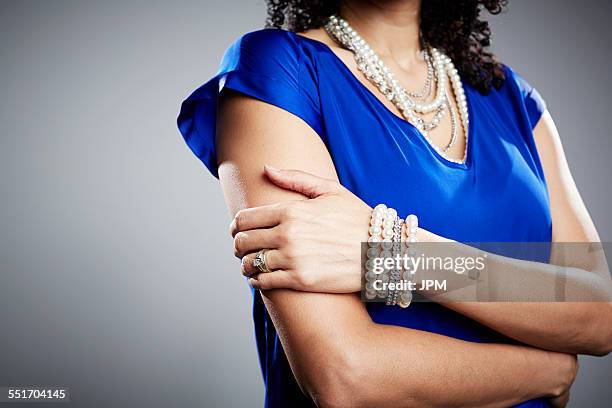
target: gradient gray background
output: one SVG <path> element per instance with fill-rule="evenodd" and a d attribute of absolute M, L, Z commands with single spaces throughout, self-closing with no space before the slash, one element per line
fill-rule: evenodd
<path fill-rule="evenodd" d="M 226 46 L 242 33 L 262 27 L 265 14 L 264 1 L 33 1 L 0 1 L 0 287 L 0 385 L 51 384 L 71 386 L 72 406 L 103 407 L 159 406 L 188 407 L 261 407 L 263 390 L 252 331 L 249 289 L 238 273 L 227 229 L 230 219 L 218 184 L 185 146 L 174 124 L 181 100 L 212 75 Z M 603 240 L 612 241 L 610 181 L 612 144 L 610 120 L 610 3 L 605 1 L 513 1 L 508 12 L 493 19 L 494 50 L 542 92 L 557 122 L 574 175 Z M 608 407 L 611 400 L 612 358 L 581 358 L 581 371 L 573 390 L 572 407 Z"/>

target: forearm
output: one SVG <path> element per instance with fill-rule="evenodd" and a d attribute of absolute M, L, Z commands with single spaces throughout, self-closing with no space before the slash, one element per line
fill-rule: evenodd
<path fill-rule="evenodd" d="M 514 339 L 540 348 L 571 353 L 590 354 L 607 354 L 612 346 L 612 305 L 609 301 L 610 283 L 603 273 L 595 273 L 594 269 L 604 269 L 607 264 L 599 258 L 602 254 L 591 254 L 591 260 L 586 259 L 580 260 L 577 254 L 573 264 L 583 265 L 583 268 L 569 267 L 519 260 L 487 253 L 486 268 L 477 284 L 465 275 L 457 275 L 447 271 L 424 271 L 421 277 L 435 277 L 441 279 L 448 279 L 449 287 L 459 289 L 446 292 L 427 290 L 421 292 L 427 296 Z M 454 257 L 473 257 L 482 255 L 482 251 L 457 243 L 448 243 L 443 249 Z M 554 301 L 558 297 L 574 301 Z M 478 303 L 465 300 L 482 300 Z M 429 240 L 437 239 L 430 234 Z"/>
<path fill-rule="evenodd" d="M 612 347 L 612 332 L 610 312 L 611 303 L 577 303 L 559 302 L 553 303 L 535 302 L 531 303 L 515 302 L 440 302 L 446 306 L 487 326 L 497 331 L 524 343 L 544 349 L 575 354 L 607 355 Z"/>
<path fill-rule="evenodd" d="M 454 407 L 510 406 L 533 398 L 557 395 L 566 384 L 562 384 L 560 378 L 571 378 L 570 374 L 558 375 L 565 370 L 569 373 L 574 368 L 567 356 L 527 347 L 498 344 L 480 344 L 467 342 L 435 334 L 392 326 L 376 325 L 368 341 L 360 344 L 359 354 L 363 359 L 363 376 L 359 382 L 367 385 L 360 396 L 360 406 L 383 406 Z"/>
<path fill-rule="evenodd" d="M 288 357 L 293 371 L 304 392 L 310 395 L 319 406 L 410 407 L 449 406 L 507 406 L 536 397 L 556 395 L 565 385 L 563 379 L 572 376 L 563 372 L 572 370 L 570 357 L 527 347 L 470 343 L 435 334 L 393 326 L 374 324 L 369 318 L 358 298 L 353 295 L 332 295 L 279 290 L 266 292 L 264 299 Z M 296 310 L 304 310 L 303 316 L 295 316 Z M 324 313 L 325 308 L 333 306 L 333 312 Z M 312 314 L 319 316 L 313 325 Z M 311 305 L 307 312 L 301 306 Z"/>

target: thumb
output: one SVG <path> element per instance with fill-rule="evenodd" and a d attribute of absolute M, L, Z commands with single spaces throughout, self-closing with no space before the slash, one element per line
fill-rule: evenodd
<path fill-rule="evenodd" d="M 298 170 L 283 170 L 267 165 L 264 167 L 267 177 L 276 185 L 282 188 L 300 193 L 310 198 L 315 198 L 324 194 L 329 193 L 337 192 L 341 187 L 339 183 L 333 180 L 323 178 Z"/>

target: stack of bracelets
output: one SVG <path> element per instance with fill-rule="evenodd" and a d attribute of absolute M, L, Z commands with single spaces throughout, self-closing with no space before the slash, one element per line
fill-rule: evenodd
<path fill-rule="evenodd" d="M 387 272 L 384 268 L 375 271 L 374 264 L 374 258 L 395 258 L 402 253 L 402 233 L 404 221 L 397 214 L 396 210 L 380 203 L 374 209 L 371 216 L 369 231 L 367 257 L 365 265 L 365 297 L 370 300 L 377 298 L 386 299 L 386 305 L 398 305 L 403 308 L 409 307 L 412 299 L 412 293 L 409 289 L 399 290 L 400 280 L 410 281 L 411 272 L 407 270 L 403 272 L 395 267 Z M 418 218 L 412 214 L 405 219 L 407 237 L 405 243 L 409 256 L 414 256 L 416 252 L 415 246 L 417 241 Z M 377 290 L 374 285 L 375 280 L 384 285 L 383 290 Z"/>

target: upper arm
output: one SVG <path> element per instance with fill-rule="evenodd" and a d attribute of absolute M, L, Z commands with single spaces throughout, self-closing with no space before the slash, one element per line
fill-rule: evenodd
<path fill-rule="evenodd" d="M 302 120 L 284 110 L 240 94 L 226 93 L 221 100 L 217 126 L 217 140 L 219 175 L 226 200 L 232 213 L 244 208 L 269 204 L 299 198 L 299 194 L 279 189 L 268 181 L 263 174 L 263 165 L 268 164 L 281 168 L 299 169 L 323 177 L 338 180 L 328 152 L 318 135 Z M 300 292 L 282 289 L 262 293 L 265 304 L 277 330 L 295 376 L 302 387 L 312 393 L 313 389 L 326 384 L 325 373 L 334 374 L 328 370 L 321 370 L 324 366 L 341 369 L 346 366 L 348 357 L 346 353 L 354 333 L 365 330 L 372 322 L 360 300 L 353 293 L 344 295 Z"/>
<path fill-rule="evenodd" d="M 546 181 L 549 198 L 552 223 L 552 242 L 558 243 L 551 248 L 551 263 L 567 266 L 573 266 L 594 272 L 607 279 L 609 276 L 606 259 L 601 247 L 597 244 L 599 240 L 598 234 L 579 192 L 569 168 L 558 132 L 552 117 L 546 108 L 546 104 L 540 93 L 523 78 L 509 67 L 507 70 L 508 78 L 513 81 L 526 113 L 533 132 L 533 136 Z M 558 244 L 561 243 L 580 243 L 592 243 L 592 244 L 576 245 Z"/>
<path fill-rule="evenodd" d="M 580 195 L 569 168 L 557 129 L 549 112 L 545 111 L 534 129 L 534 137 L 544 172 L 549 194 L 552 223 L 552 241 L 557 244 L 552 246 L 550 263 L 558 265 L 573 266 L 592 272 L 607 281 L 610 279 L 609 266 L 595 226 Z M 570 243 L 586 243 L 580 245 Z"/>
<path fill-rule="evenodd" d="M 550 114 L 546 110 L 534 129 L 534 136 L 538 152 L 543 168 L 548 188 L 553 226 L 553 242 L 599 242 L 598 234 L 578 190 L 569 168 L 558 132 Z"/>

